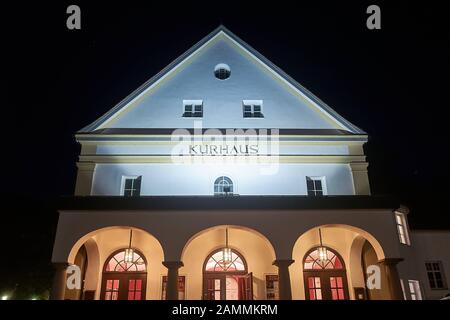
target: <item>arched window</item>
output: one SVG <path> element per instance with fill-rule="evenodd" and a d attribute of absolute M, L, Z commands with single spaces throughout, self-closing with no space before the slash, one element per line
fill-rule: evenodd
<path fill-rule="evenodd" d="M 142 271 L 146 271 L 146 265 L 144 260 L 140 254 L 133 250 L 133 258 L 131 264 L 124 261 L 125 255 L 125 250 L 120 251 L 110 258 L 108 263 L 105 266 L 105 272 L 123 272 Z"/>
<path fill-rule="evenodd" d="M 312 248 L 305 256 L 303 263 L 304 282 L 306 299 L 311 300 L 343 300 L 348 299 L 348 290 L 345 266 L 343 260 L 337 252 L 327 247 L 327 259 L 321 260 L 319 257 L 319 252 L 318 248 Z"/>
<path fill-rule="evenodd" d="M 203 270 L 203 299 L 210 300 L 253 300 L 253 278 L 251 273 L 247 273 L 247 265 L 243 256 L 238 252 L 232 249 L 230 262 L 226 263 L 224 261 L 223 247 L 211 253 L 205 260 Z"/>
<path fill-rule="evenodd" d="M 103 270 L 102 282 L 101 299 L 104 300 L 141 300 L 145 299 L 147 273 L 146 272 L 146 262 L 144 257 L 138 250 L 133 250 L 133 257 L 132 262 L 125 262 L 125 249 L 114 252 L 106 261 Z"/>
<path fill-rule="evenodd" d="M 304 261 L 304 270 L 310 270 L 333 269 L 343 269 L 343 264 L 341 260 L 335 253 L 328 249 L 327 250 L 327 260 L 319 260 L 319 254 L 318 249 L 315 249 L 308 254 Z"/>
<path fill-rule="evenodd" d="M 226 264 L 224 263 L 223 250 L 222 248 L 211 255 L 207 261 L 204 270 L 207 272 L 225 272 L 246 271 L 246 265 L 243 258 L 240 254 L 233 250 L 231 252 L 231 262 Z"/>
<path fill-rule="evenodd" d="M 214 194 L 217 195 L 232 195 L 233 193 L 233 183 L 231 179 L 225 176 L 220 176 L 222 177 L 217 178 L 214 184 Z"/>

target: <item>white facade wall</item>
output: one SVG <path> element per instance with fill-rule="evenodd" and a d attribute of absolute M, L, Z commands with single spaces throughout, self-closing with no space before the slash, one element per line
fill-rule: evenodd
<path fill-rule="evenodd" d="M 190 63 L 185 64 L 167 80 L 155 90 L 141 98 L 137 104 L 132 106 L 116 120 L 107 126 L 113 128 L 192 128 L 195 120 L 203 120 L 203 128 L 311 128 L 344 129 L 344 128 L 318 115 L 311 103 L 288 90 L 286 85 L 275 79 L 269 71 L 230 42 L 229 38 L 219 37 L 206 46 Z M 263 110 L 264 118 L 259 119 L 251 118 L 243 118 L 242 100 L 263 100 Z M 203 118 L 199 119 L 182 117 L 183 111 L 183 100 L 203 100 Z M 225 80 L 217 80 L 214 75 L 214 67 L 220 63 L 226 63 L 231 69 L 231 76 Z"/>
<path fill-rule="evenodd" d="M 353 180 L 351 169 L 348 164 L 301 164 L 297 163 L 263 164 L 224 164 L 204 163 L 187 165 L 183 164 L 161 163 L 149 164 L 96 164 L 91 195 L 121 195 L 122 176 L 142 176 L 141 195 L 214 195 L 214 181 L 221 176 L 226 176 L 233 180 L 235 194 L 244 195 L 307 195 L 306 176 L 319 177 L 325 177 L 326 195 L 354 195 Z M 264 174 L 264 167 L 269 171 L 274 168 L 274 174 Z"/>

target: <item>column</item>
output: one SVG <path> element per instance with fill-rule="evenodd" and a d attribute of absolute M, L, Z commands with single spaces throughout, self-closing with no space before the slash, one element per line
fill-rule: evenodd
<path fill-rule="evenodd" d="M 87 196 L 91 195 L 91 193 L 93 178 L 96 165 L 95 163 L 85 162 L 77 162 L 77 177 L 75 189 L 75 196 Z"/>
<path fill-rule="evenodd" d="M 400 280 L 397 268 L 397 264 L 404 260 L 400 258 L 387 258 L 379 261 L 380 267 L 384 268 L 386 281 L 387 283 L 390 294 L 392 300 L 404 300 L 403 292 L 401 286 Z"/>
<path fill-rule="evenodd" d="M 350 167 L 352 172 L 354 185 L 355 194 L 358 195 L 370 195 L 370 187 L 367 170 L 368 164 L 367 162 L 360 162 L 356 163 L 350 163 Z"/>
<path fill-rule="evenodd" d="M 279 300 L 292 300 L 291 283 L 290 279 L 289 266 L 295 261 L 293 260 L 275 260 L 272 264 L 278 267 L 279 292 Z"/>
<path fill-rule="evenodd" d="M 55 271 L 52 288 L 50 299 L 51 300 L 62 300 L 64 299 L 66 284 L 66 273 L 67 267 L 70 265 L 67 263 L 54 263 Z"/>
<path fill-rule="evenodd" d="M 184 265 L 182 261 L 165 261 L 164 260 L 163 265 L 168 269 L 167 276 L 166 301 L 167 300 L 178 300 L 178 282 L 179 268 L 183 266 Z"/>

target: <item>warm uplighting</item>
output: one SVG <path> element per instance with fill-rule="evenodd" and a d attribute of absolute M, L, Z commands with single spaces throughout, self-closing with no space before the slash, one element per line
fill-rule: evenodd
<path fill-rule="evenodd" d="M 125 248 L 124 262 L 127 263 L 132 263 L 133 261 L 133 256 L 134 250 L 131 248 L 127 248 L 126 250 Z"/>
<path fill-rule="evenodd" d="M 1 298 L 1 300 L 8 300 L 9 298 L 9 296 L 7 295 L 3 295 Z"/>
<path fill-rule="evenodd" d="M 132 230 L 130 230 L 129 248 L 125 249 L 124 262 L 127 263 L 132 263 L 133 261 L 133 257 L 134 251 L 131 246 L 132 242 Z"/>

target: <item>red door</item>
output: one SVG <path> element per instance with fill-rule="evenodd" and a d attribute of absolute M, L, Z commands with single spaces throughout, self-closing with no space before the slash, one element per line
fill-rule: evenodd
<path fill-rule="evenodd" d="M 204 287 L 204 297 L 202 297 L 206 300 L 225 300 L 225 276 L 209 276 L 205 278 Z"/>
<path fill-rule="evenodd" d="M 103 276 L 103 281 L 101 297 L 102 300 L 145 300 L 145 295 L 146 275 L 134 274 L 109 274 Z"/>

